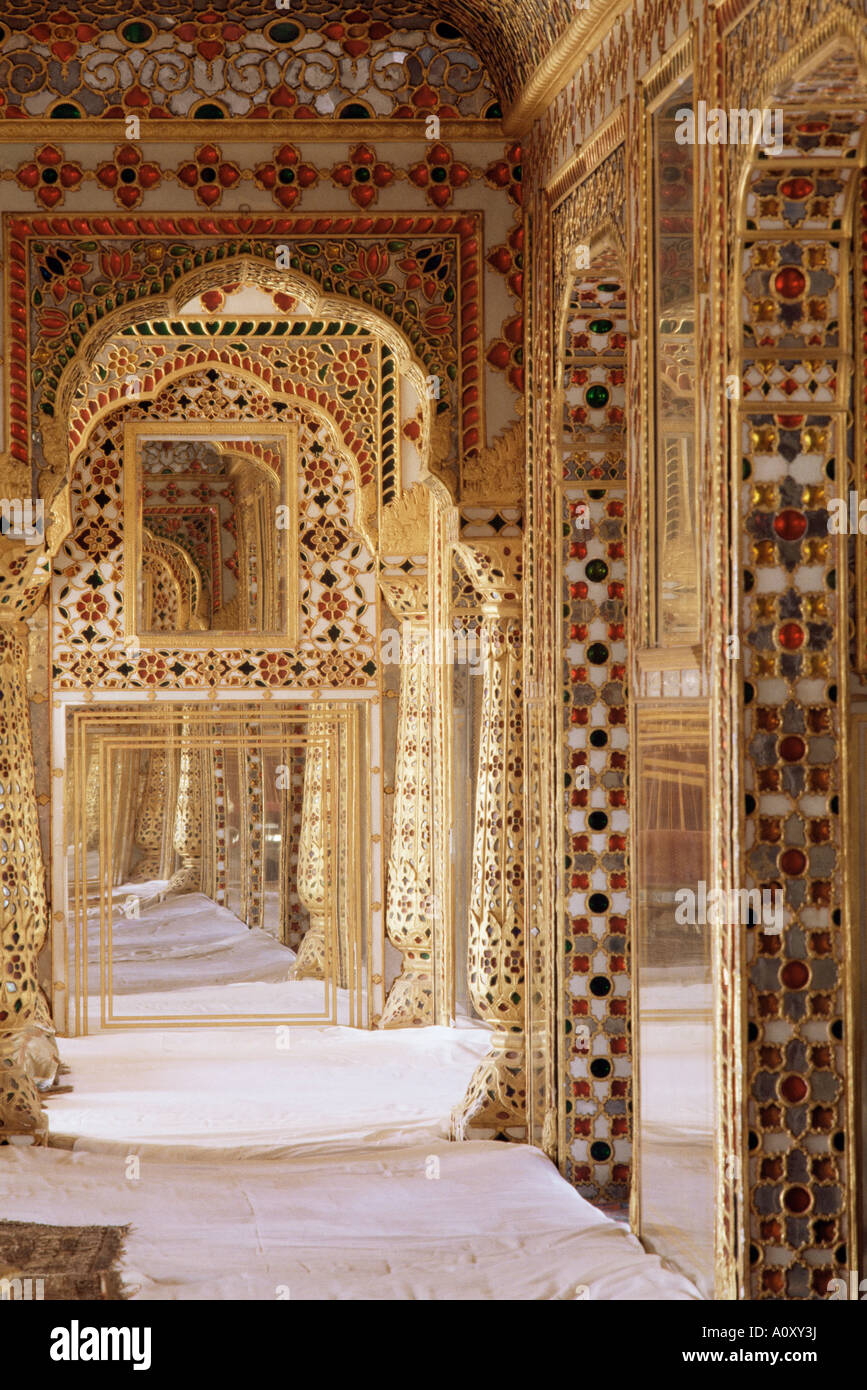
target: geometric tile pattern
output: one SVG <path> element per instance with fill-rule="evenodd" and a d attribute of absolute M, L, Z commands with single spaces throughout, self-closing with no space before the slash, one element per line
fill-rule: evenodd
<path fill-rule="evenodd" d="M 629 939 L 630 908 L 627 855 L 629 833 L 626 596 L 626 472 L 624 437 L 626 346 L 625 289 L 612 254 L 576 279 L 567 308 L 562 362 L 563 440 L 560 534 L 562 590 L 562 766 L 564 803 L 564 883 L 567 1090 L 566 1115 L 567 1176 L 589 1200 L 626 1201 L 629 1191 L 631 1148 L 631 1077 Z"/>
<path fill-rule="evenodd" d="M 744 707 L 746 867 L 750 884 L 783 891 L 784 921 L 782 933 L 747 927 L 748 1009 L 750 1263 L 754 1298 L 822 1298 L 829 1280 L 849 1267 L 846 1197 L 848 1154 L 844 996 L 848 923 L 844 920 L 841 725 L 846 720 L 848 538 L 828 533 L 829 502 L 848 493 L 850 464 L 851 363 L 845 350 L 849 237 L 840 215 L 857 169 L 847 159 L 860 122 L 857 112 L 787 112 L 783 154 L 758 161 L 749 172 L 741 255 L 743 344 L 742 425 L 744 544 Z"/>

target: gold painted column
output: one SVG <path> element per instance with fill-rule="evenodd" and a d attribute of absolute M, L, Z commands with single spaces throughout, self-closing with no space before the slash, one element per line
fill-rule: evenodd
<path fill-rule="evenodd" d="M 432 841 L 432 656 L 428 619 L 427 575 L 409 574 L 399 579 L 392 576 L 380 580 L 383 594 L 393 615 L 402 621 L 401 644 L 401 667 L 395 771 L 395 796 L 387 881 L 386 926 L 389 940 L 401 954 L 401 971 L 391 986 L 380 1024 L 382 1028 L 431 1025 L 434 1021 L 433 949 L 435 928 Z"/>
<path fill-rule="evenodd" d="M 95 748 L 91 748 L 88 759 L 86 779 L 85 799 L 86 849 L 90 851 L 98 851 L 99 843 L 99 797 L 100 793 L 99 778 L 99 758 Z"/>
<path fill-rule="evenodd" d="M 203 826 L 202 773 L 202 752 L 200 747 L 190 741 L 190 733 L 201 727 L 196 723 L 185 723 L 183 727 L 173 841 L 174 848 L 183 862 L 169 882 L 167 893 L 200 892 L 202 884 Z"/>
<path fill-rule="evenodd" d="M 48 1005 L 38 983 L 38 957 L 48 932 L 48 913 L 38 818 L 30 722 L 26 693 L 28 638 L 26 623 L 5 617 L 0 622 L 0 854 L 1 877 L 0 882 L 0 1140 L 9 1135 L 39 1135 L 47 1129 L 37 1083 L 48 1087 L 56 1076 L 59 1061 Z"/>
<path fill-rule="evenodd" d="M 143 852 L 132 873 L 132 881 L 142 882 L 160 879 L 162 875 L 163 857 L 164 821 L 169 789 L 169 752 L 163 749 L 151 749 L 146 769 L 144 786 L 138 811 L 134 841 L 135 847 Z"/>
<path fill-rule="evenodd" d="M 472 582 L 482 596 L 483 686 L 476 794 L 468 952 L 468 990 L 477 1014 L 494 1027 L 490 1049 L 477 1067 L 463 1101 L 452 1113 L 452 1138 L 469 1138 L 468 1130 L 526 1130 L 525 970 L 524 939 L 523 740 L 521 555 L 520 541 L 459 543 L 455 549 Z"/>
<path fill-rule="evenodd" d="M 321 737 L 318 742 L 306 744 L 301 823 L 299 838 L 297 884 L 298 897 L 309 913 L 309 926 L 302 940 L 290 978 L 295 979 L 311 978 L 324 980 L 326 953 L 325 923 L 326 917 L 326 829 L 324 811 L 325 750 Z M 312 711 L 308 723 L 308 733 L 313 736 L 325 734 L 328 725 Z"/>

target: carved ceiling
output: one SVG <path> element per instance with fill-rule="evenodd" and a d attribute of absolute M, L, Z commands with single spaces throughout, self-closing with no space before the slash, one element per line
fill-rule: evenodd
<path fill-rule="evenodd" d="M 257 0 L 131 0 L 120 15 L 116 0 L 72 0 L 68 7 L 53 8 L 41 0 L 6 0 L 0 28 L 0 42 L 14 51 L 22 35 L 48 46 L 55 68 L 66 73 L 85 56 L 83 45 L 101 42 L 101 36 L 127 28 L 138 18 L 149 29 L 149 36 L 139 41 L 143 47 L 173 32 L 180 44 L 198 46 L 198 57 L 216 69 L 225 55 L 255 32 L 257 49 L 272 39 L 275 22 L 283 25 L 283 47 L 315 31 L 340 47 L 352 63 L 363 63 L 377 42 L 413 30 L 429 31 L 434 47 L 463 39 L 487 70 L 505 111 L 576 17 L 572 0 L 421 0 L 380 0 L 377 5 L 360 7 L 327 0 L 300 0 L 289 9 L 276 9 Z M 39 61 L 32 65 L 32 79 L 38 79 Z M 7 75 L 0 71 L 0 88 L 7 87 Z M 25 91 L 20 77 L 11 89 Z"/>

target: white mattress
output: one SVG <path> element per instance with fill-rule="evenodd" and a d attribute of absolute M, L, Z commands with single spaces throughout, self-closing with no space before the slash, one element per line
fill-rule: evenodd
<path fill-rule="evenodd" d="M 66 1223 L 133 1223 L 120 1271 L 139 1299 L 444 1300 L 696 1299 L 699 1295 L 684 1277 L 668 1271 L 626 1231 L 582 1200 L 538 1149 L 493 1142 L 453 1144 L 438 1140 L 367 1152 L 338 1152 L 303 1159 L 181 1163 L 142 1159 L 138 1181 L 125 1178 L 126 1160 L 119 1155 L 50 1150 L 0 1149 L 0 1209 L 14 1219 Z"/>
<path fill-rule="evenodd" d="M 489 1040 L 483 1027 L 362 1031 L 345 1027 L 140 1029 L 60 1041 L 74 1091 L 48 1099 L 50 1127 L 57 1148 L 0 1147 L 0 1214 L 7 1219 L 63 1224 L 132 1224 L 121 1271 L 138 1299 L 543 1300 L 699 1299 L 688 1280 L 643 1251 L 637 1239 L 578 1196 L 541 1152 L 521 1145 L 492 1142 L 447 1143 L 448 1120 Z"/>
<path fill-rule="evenodd" d="M 114 907 L 111 931 L 111 993 L 113 1018 L 123 1021 L 171 1016 L 201 1018 L 273 1016 L 277 1019 L 307 1016 L 328 1017 L 332 1002 L 323 982 L 310 979 L 293 981 L 286 978 L 296 959 L 295 953 L 264 930 L 248 928 L 235 914 L 200 893 L 182 894 L 159 903 L 153 895 L 159 884 L 129 885 L 114 890 Z M 88 1027 L 95 1032 L 101 1025 L 100 996 L 100 925 L 98 908 L 88 912 Z M 347 991 L 336 991 L 337 1021 L 349 1022 Z M 127 916 L 120 908 L 131 894 L 140 897 L 140 916 Z M 107 960 L 109 931 L 106 924 L 103 950 Z"/>
<path fill-rule="evenodd" d="M 51 1133 L 95 1151 L 129 1152 L 131 1148 L 164 1156 L 197 1155 L 204 1148 L 231 1157 L 292 1154 L 400 1143 L 446 1136 L 449 1110 L 462 1097 L 476 1064 L 489 1045 L 486 1028 L 434 1028 L 364 1031 L 348 1027 L 288 1027 L 131 1030 L 60 1041 L 62 1057 L 70 1066 L 73 1092 L 50 1099 L 48 1109 Z"/>

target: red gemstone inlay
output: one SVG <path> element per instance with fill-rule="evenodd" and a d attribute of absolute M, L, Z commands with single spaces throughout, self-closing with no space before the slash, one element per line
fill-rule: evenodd
<path fill-rule="evenodd" d="M 807 522 L 804 514 L 793 509 L 785 509 L 776 516 L 773 523 L 774 530 L 781 539 L 792 541 L 800 539 L 806 530 Z"/>
<path fill-rule="evenodd" d="M 779 643 L 785 650 L 796 650 L 802 646 L 805 638 L 804 628 L 797 622 L 791 621 L 783 624 L 779 630 Z"/>
<path fill-rule="evenodd" d="M 787 762 L 795 762 L 803 758 L 806 752 L 806 745 L 804 739 L 797 735 L 788 735 L 781 740 L 779 746 L 780 756 Z"/>
<path fill-rule="evenodd" d="M 789 849 L 782 854 L 780 861 L 780 866 L 787 875 L 800 875 L 804 870 L 806 866 L 806 855 L 799 849 Z"/>
<path fill-rule="evenodd" d="M 804 199 L 814 190 L 814 184 L 812 180 L 806 177 L 792 177 L 781 182 L 779 189 L 780 193 L 786 198 L 799 201 Z"/>
<path fill-rule="evenodd" d="M 811 1204 L 811 1193 L 804 1187 L 797 1186 L 788 1189 L 784 1196 L 784 1205 L 791 1213 L 801 1214 L 807 1211 Z"/>
<path fill-rule="evenodd" d="M 796 266 L 785 266 L 776 275 L 773 282 L 775 290 L 783 297 L 789 299 L 797 298 L 804 292 L 806 285 L 806 278 L 803 272 Z"/>
<path fill-rule="evenodd" d="M 807 1083 L 801 1077 L 793 1074 L 786 1077 L 780 1084 L 780 1091 L 784 1099 L 792 1103 L 796 1103 L 804 1099 L 808 1091 Z"/>
<path fill-rule="evenodd" d="M 807 984 L 809 977 L 809 969 L 803 961 L 789 961 L 781 971 L 781 981 L 787 988 L 796 990 L 801 989 Z"/>

